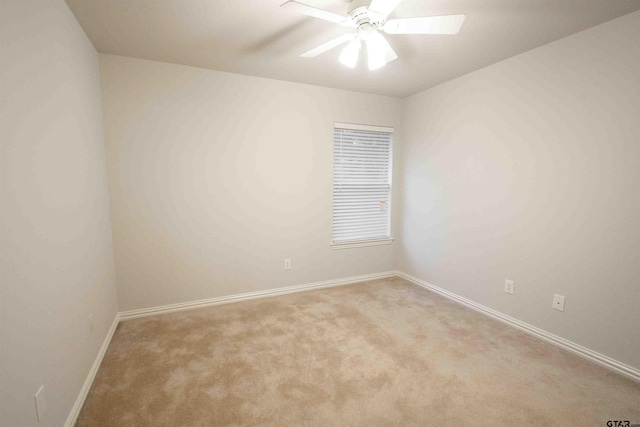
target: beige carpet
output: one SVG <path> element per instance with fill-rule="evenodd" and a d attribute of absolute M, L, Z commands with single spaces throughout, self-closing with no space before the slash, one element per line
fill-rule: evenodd
<path fill-rule="evenodd" d="M 640 384 L 607 370 L 398 278 L 161 315 L 122 322 L 115 334 L 79 418 L 77 426 L 410 426 L 606 426 L 608 420 L 626 420 L 640 424 Z"/>

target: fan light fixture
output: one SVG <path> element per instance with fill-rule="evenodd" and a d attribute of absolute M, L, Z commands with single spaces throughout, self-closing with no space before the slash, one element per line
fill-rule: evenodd
<path fill-rule="evenodd" d="M 281 6 L 295 10 L 300 13 L 351 28 L 356 28 L 356 33 L 345 34 L 304 53 L 300 56 L 309 58 L 317 56 L 347 42 L 338 60 L 348 68 L 353 68 L 357 65 L 363 41 L 366 47 L 368 66 L 370 70 L 378 69 L 398 58 L 396 53 L 381 32 L 388 34 L 457 34 L 464 20 L 465 15 L 453 15 L 396 19 L 386 20 L 390 13 L 394 10 L 401 0 L 353 0 L 348 15 L 344 17 L 294 0 L 289 0 Z"/>
<path fill-rule="evenodd" d="M 370 28 L 364 27 L 364 29 L 359 29 L 358 33 L 354 35 L 340 55 L 339 60 L 342 64 L 350 68 L 354 68 L 357 64 L 362 47 L 363 41 L 366 47 L 369 70 L 374 70 L 380 68 L 390 61 L 397 57 L 386 40 L 374 27 Z"/>
<path fill-rule="evenodd" d="M 361 47 L 361 40 L 359 36 L 352 37 L 352 39 L 344 49 L 341 54 L 339 60 L 342 64 L 350 68 L 355 68 L 358 60 Z"/>
<path fill-rule="evenodd" d="M 391 61 L 396 59 L 397 56 L 387 41 L 379 32 L 376 31 L 369 34 L 366 39 L 368 58 L 368 66 L 371 71 L 382 67 Z"/>

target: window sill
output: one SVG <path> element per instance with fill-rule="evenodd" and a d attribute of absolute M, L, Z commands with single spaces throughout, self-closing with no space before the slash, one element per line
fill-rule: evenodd
<path fill-rule="evenodd" d="M 356 241 L 340 243 L 332 243 L 331 248 L 335 250 L 340 249 L 345 249 L 363 247 L 383 245 L 391 244 L 395 240 L 392 238 L 388 238 L 386 239 L 381 239 L 360 241 Z"/>

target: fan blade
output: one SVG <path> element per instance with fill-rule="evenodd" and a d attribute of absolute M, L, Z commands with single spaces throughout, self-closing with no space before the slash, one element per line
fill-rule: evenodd
<path fill-rule="evenodd" d="M 373 0 L 368 8 L 379 14 L 384 18 L 385 18 L 397 7 L 401 0 Z"/>
<path fill-rule="evenodd" d="M 353 23 L 346 17 L 342 16 L 320 9 L 308 5 L 303 3 L 298 2 L 294 0 L 290 0 L 281 5 L 281 7 L 293 10 L 305 15 L 321 19 L 343 25 L 353 27 Z"/>
<path fill-rule="evenodd" d="M 302 57 L 313 57 L 317 56 L 334 48 L 344 43 L 351 41 L 356 35 L 352 33 L 346 34 L 334 39 L 319 46 L 300 55 Z"/>
<path fill-rule="evenodd" d="M 383 35 L 376 31 L 368 35 L 366 39 L 369 70 L 373 70 L 379 68 L 394 60 L 398 57 L 397 55 Z"/>
<path fill-rule="evenodd" d="M 454 15 L 427 17 L 396 19 L 389 20 L 384 24 L 383 29 L 387 34 L 458 34 L 466 15 L 461 14 L 459 15 Z"/>

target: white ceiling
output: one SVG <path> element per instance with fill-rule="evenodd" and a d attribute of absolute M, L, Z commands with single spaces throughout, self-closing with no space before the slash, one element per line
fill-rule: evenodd
<path fill-rule="evenodd" d="M 305 16 L 279 7 L 283 0 L 66 0 L 98 52 L 180 64 L 236 73 L 393 96 L 404 97 L 499 61 L 609 20 L 640 9 L 639 0 L 403 0 L 389 18 L 455 14 L 467 14 L 460 34 L 453 36 L 415 35 L 386 35 L 400 57 L 381 69 L 370 72 L 364 63 L 351 70 L 338 62 L 340 47 L 315 58 L 302 58 L 298 55 L 320 44 L 351 30 L 332 23 Z M 300 0 L 311 5 L 345 15 L 350 2 L 344 0 Z"/>

